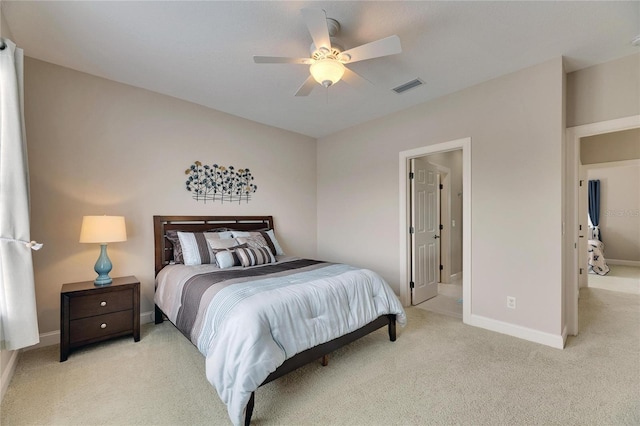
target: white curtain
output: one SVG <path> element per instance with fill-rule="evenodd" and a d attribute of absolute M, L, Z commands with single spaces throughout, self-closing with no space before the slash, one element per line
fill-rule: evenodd
<path fill-rule="evenodd" d="M 40 246 L 30 241 L 29 204 L 29 185 L 24 118 L 23 73 L 23 51 L 8 39 L 0 39 L 0 62 L 0 349 L 15 350 L 38 343 L 39 339 L 31 249 L 36 249 Z"/>

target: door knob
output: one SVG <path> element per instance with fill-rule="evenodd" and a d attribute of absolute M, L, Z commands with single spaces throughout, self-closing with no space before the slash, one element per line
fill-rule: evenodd
<path fill-rule="evenodd" d="M 437 239 L 441 237 L 437 235 L 434 235 L 434 239 Z"/>

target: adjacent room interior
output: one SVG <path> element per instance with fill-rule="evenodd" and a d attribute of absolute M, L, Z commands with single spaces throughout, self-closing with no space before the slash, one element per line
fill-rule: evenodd
<path fill-rule="evenodd" d="M 582 138 L 580 145 L 581 168 L 587 180 L 587 212 L 581 223 L 587 223 L 588 235 L 588 246 L 596 248 L 598 259 L 594 260 L 593 251 L 589 251 L 589 263 L 585 269 L 588 273 L 585 286 L 635 294 L 640 294 L 640 229 L 639 225 L 640 185 L 640 127 L 628 130 L 613 132 Z M 590 201 L 597 195 L 589 192 L 589 184 L 594 192 L 597 188 L 598 203 Z M 591 216 L 597 217 L 598 233 L 594 233 L 594 220 Z M 602 266 L 597 267 L 598 260 Z"/>
<path fill-rule="evenodd" d="M 640 409 L 637 354 L 640 350 L 640 77 L 640 1 L 594 2 L 174 1 L 81 2 L 0 0 L 1 113 L 0 222 L 0 423 L 5 424 L 574 424 L 638 424 Z"/>
<path fill-rule="evenodd" d="M 420 234 L 421 212 L 428 211 L 428 206 L 418 208 L 419 203 L 428 204 L 432 198 L 434 203 L 436 229 L 426 239 L 433 243 L 432 250 L 426 249 L 430 256 L 422 256 L 426 264 L 435 265 L 430 272 L 428 266 L 421 269 L 412 267 L 413 275 L 411 280 L 415 283 L 422 270 L 426 270 L 426 276 L 431 276 L 437 291 L 424 295 L 421 300 L 416 300 L 415 293 L 411 304 L 423 309 L 452 316 L 462 319 L 463 309 L 462 266 L 462 224 L 462 198 L 464 194 L 462 184 L 462 150 L 454 150 L 412 159 L 411 161 L 423 160 L 434 168 L 433 173 L 437 182 L 436 193 L 432 196 L 412 190 L 410 204 L 412 219 L 413 235 L 410 251 L 413 257 L 418 249 L 415 240 Z M 413 169 L 408 180 L 417 182 L 425 172 Z M 425 217 L 424 222 L 429 223 L 429 219 Z"/>

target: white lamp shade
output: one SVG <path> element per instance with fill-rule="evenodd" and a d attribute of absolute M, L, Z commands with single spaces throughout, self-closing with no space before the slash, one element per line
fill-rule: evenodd
<path fill-rule="evenodd" d="M 345 68 L 343 64 L 335 59 L 328 58 L 326 59 L 319 60 L 310 66 L 310 73 L 318 83 L 326 87 L 336 83 L 341 79 L 345 72 Z"/>
<path fill-rule="evenodd" d="M 125 222 L 124 216 L 83 216 L 80 238 L 79 243 L 105 243 L 127 241 Z"/>

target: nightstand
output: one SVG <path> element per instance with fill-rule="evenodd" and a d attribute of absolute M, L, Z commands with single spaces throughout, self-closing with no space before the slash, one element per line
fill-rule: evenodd
<path fill-rule="evenodd" d="M 66 361 L 71 350 L 79 347 L 125 335 L 133 335 L 135 343 L 140 340 L 140 281 L 134 276 L 114 278 L 112 284 L 105 286 L 95 286 L 93 281 L 89 281 L 64 284 L 61 289 L 60 340 L 60 362 Z"/>

